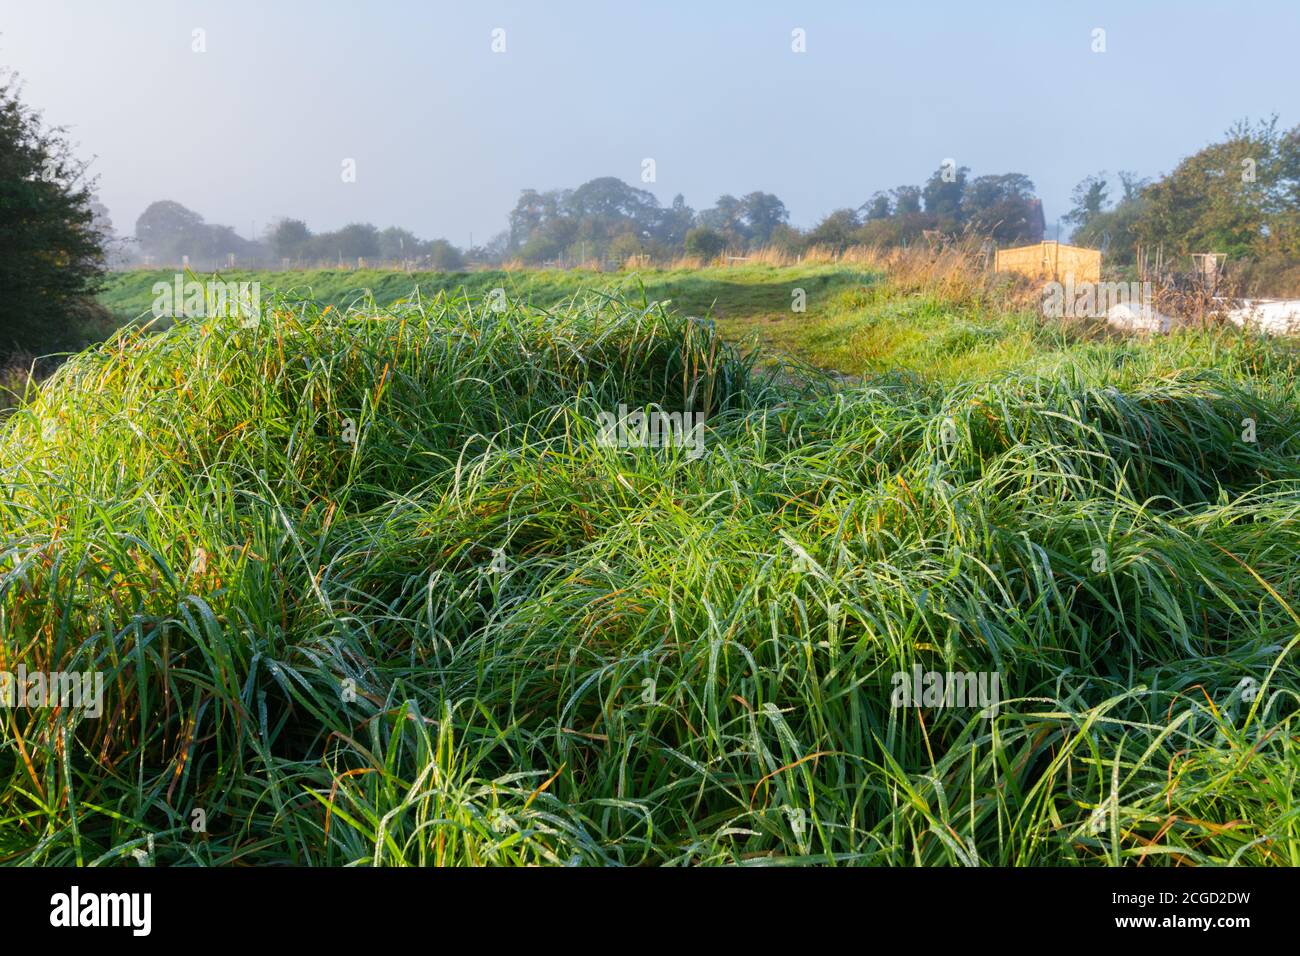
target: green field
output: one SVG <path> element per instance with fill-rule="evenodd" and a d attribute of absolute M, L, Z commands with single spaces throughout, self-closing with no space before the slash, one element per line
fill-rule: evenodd
<path fill-rule="evenodd" d="M 160 334 L 131 330 L 70 360 L 0 427 L 0 643 L 8 669 L 102 671 L 104 713 L 10 709 L 0 739 L 0 860 L 37 864 L 135 863 L 135 851 L 169 864 L 492 864 L 1295 865 L 1300 862 L 1297 735 L 1300 513 L 1300 391 L 1294 347 L 1233 332 L 1183 332 L 1152 341 L 1113 338 L 967 299 L 901 289 L 881 274 L 820 266 L 651 273 L 639 278 L 549 272 L 417 277 L 354 273 L 311 274 L 314 304 L 265 292 L 263 321 L 184 319 Z M 708 414 L 701 458 L 680 448 L 607 446 L 596 423 L 619 407 Z M 997 676 L 1001 694 L 993 708 L 898 700 L 899 679 L 915 671 Z M 148 310 L 150 274 L 116 276 L 103 298 L 120 316 Z M 792 288 L 808 291 L 808 312 L 790 312 Z M 508 290 L 504 312 L 484 301 L 494 287 Z"/>
<path fill-rule="evenodd" d="M 263 288 L 338 309 L 371 305 L 385 307 L 421 296 L 428 298 L 440 294 L 480 299 L 500 287 L 515 301 L 550 308 L 588 289 L 631 292 L 661 302 L 670 300 L 673 309 L 692 315 L 702 315 L 711 310 L 750 316 L 791 310 L 791 287 L 803 287 L 814 304 L 827 294 L 879 279 L 876 275 L 829 264 L 809 267 L 744 266 L 726 268 L 662 270 L 639 273 L 600 273 L 577 270 L 435 273 L 358 270 L 287 272 L 230 272 L 219 275 L 225 281 L 260 282 Z M 98 300 L 123 322 L 150 312 L 155 282 L 172 283 L 177 273 L 166 270 L 111 273 Z M 193 276 L 203 282 L 211 276 Z"/>

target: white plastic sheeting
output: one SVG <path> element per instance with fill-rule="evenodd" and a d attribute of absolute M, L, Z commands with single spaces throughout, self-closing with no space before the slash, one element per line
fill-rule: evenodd
<path fill-rule="evenodd" d="M 1228 319 L 1236 325 L 1256 329 L 1271 334 L 1300 334 L 1300 299 L 1280 300 L 1260 300 L 1242 300 L 1242 307 L 1230 310 L 1226 314 Z"/>
<path fill-rule="evenodd" d="M 1275 335 L 1300 335 L 1300 299 L 1279 300 L 1255 299 L 1242 301 L 1242 306 L 1225 311 L 1226 317 L 1236 325 Z M 1107 311 L 1107 321 L 1111 327 L 1124 331 L 1142 333 L 1166 333 L 1172 326 L 1175 320 L 1144 304 L 1117 304 Z"/>
<path fill-rule="evenodd" d="M 1171 328 L 1172 320 L 1158 311 L 1148 304 L 1136 303 L 1120 303 L 1111 307 L 1107 313 L 1107 321 L 1110 326 L 1124 331 L 1144 333 L 1166 333 Z"/>

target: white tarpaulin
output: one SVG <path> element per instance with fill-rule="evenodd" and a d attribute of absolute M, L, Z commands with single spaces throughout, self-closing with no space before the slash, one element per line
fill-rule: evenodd
<path fill-rule="evenodd" d="M 1270 334 L 1300 334 L 1300 299 L 1280 300 L 1242 300 L 1242 307 L 1230 310 L 1226 314 L 1229 320 L 1239 326 L 1254 328 Z"/>
<path fill-rule="evenodd" d="M 1300 335 L 1300 299 L 1281 300 L 1255 299 L 1242 301 L 1242 306 L 1225 311 L 1226 318 L 1236 325 L 1270 334 Z M 1166 333 L 1172 327 L 1174 320 L 1159 312 L 1149 305 L 1121 303 L 1110 308 L 1107 313 L 1108 325 L 1123 331 L 1146 333 Z"/>
<path fill-rule="evenodd" d="M 1113 306 L 1107 311 L 1107 322 L 1112 327 L 1131 332 L 1158 333 L 1168 332 L 1171 326 L 1171 319 L 1147 304 L 1135 303 L 1121 303 Z"/>

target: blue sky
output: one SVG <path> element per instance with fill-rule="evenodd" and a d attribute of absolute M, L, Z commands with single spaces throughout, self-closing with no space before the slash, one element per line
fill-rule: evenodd
<path fill-rule="evenodd" d="M 874 190 L 921 182 L 948 156 L 979 173 L 1024 172 L 1036 183 L 1050 222 L 1065 211 L 1073 184 L 1091 171 L 1127 169 L 1153 177 L 1217 137 L 1238 118 L 1277 114 L 1287 128 L 1300 122 L 1300 80 L 1295 79 L 1300 3 L 1169 3 L 774 2 L 544 3 L 257 2 L 0 1 L 0 63 L 20 72 L 28 102 L 67 128 L 100 177 L 100 193 L 122 233 L 153 199 L 174 199 L 246 235 L 278 216 L 302 217 L 316 230 L 365 220 L 467 245 L 500 230 L 521 189 L 572 186 L 608 174 L 653 191 L 665 204 L 679 191 L 698 210 L 724 192 L 771 191 L 785 200 L 795 224 L 806 227 L 836 207 L 861 205 Z M 793 29 L 806 30 L 807 53 L 791 52 Z M 644 158 L 655 159 L 656 182 L 640 182 Z M 340 181 L 345 158 L 356 159 L 356 182 Z M 492 30 L 505 29 L 505 53 L 492 52 Z M 195 29 L 205 30 L 206 53 L 192 52 Z M 1096 28 L 1105 29 L 1105 53 L 1091 51 Z"/>

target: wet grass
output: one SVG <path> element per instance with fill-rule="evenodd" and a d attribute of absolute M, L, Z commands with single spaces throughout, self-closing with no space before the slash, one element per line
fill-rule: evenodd
<path fill-rule="evenodd" d="M 159 334 L 130 330 L 72 359 L 0 427 L 0 644 L 4 670 L 99 670 L 107 681 L 103 715 L 19 706 L 0 712 L 0 859 L 23 864 L 134 863 L 136 851 L 168 864 L 493 864 L 1294 865 L 1300 862 L 1296 737 L 1300 430 L 1295 354 L 1289 347 L 1236 334 L 1184 333 L 1154 342 L 1108 341 L 1028 322 L 857 293 L 804 319 L 803 358 L 830 349 L 866 381 L 844 385 L 793 366 L 774 376 L 722 335 L 685 288 L 666 309 L 631 289 L 541 297 L 515 287 L 499 312 L 482 290 L 348 309 L 268 295 L 262 320 L 188 319 Z M 597 415 L 620 405 L 708 414 L 703 458 L 672 448 L 608 447 L 597 440 Z M 894 674 L 923 670 L 998 673 L 998 709 L 896 704 Z"/>

